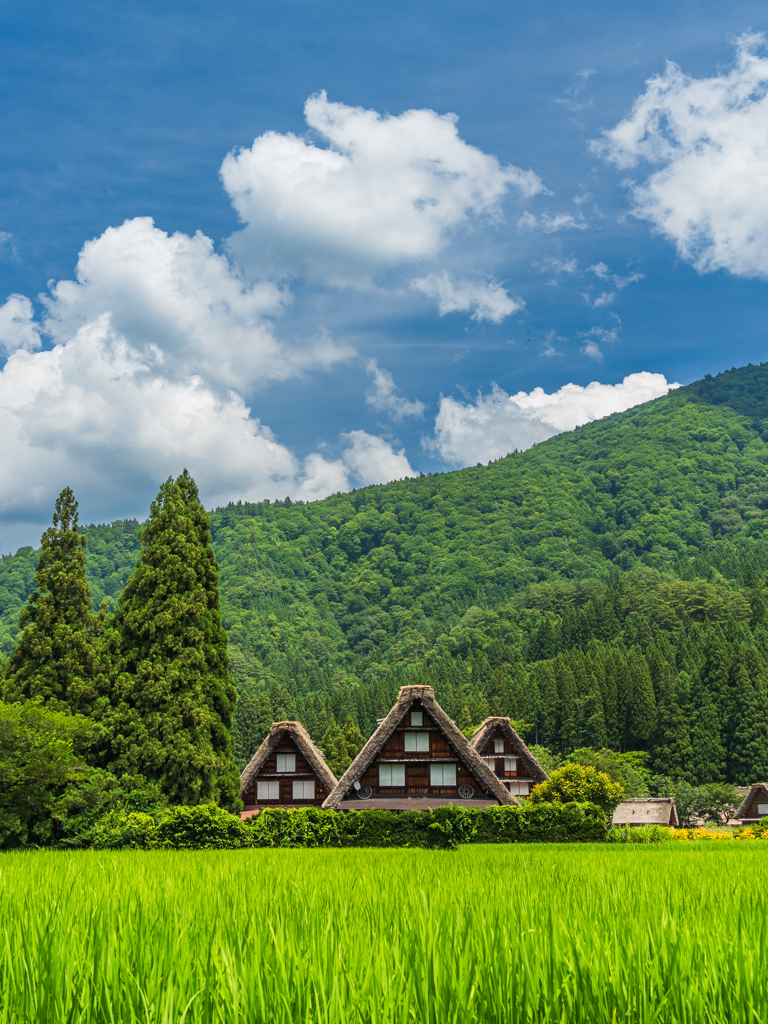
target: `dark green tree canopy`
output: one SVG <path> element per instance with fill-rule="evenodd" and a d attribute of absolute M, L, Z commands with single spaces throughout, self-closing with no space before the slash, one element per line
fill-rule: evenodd
<path fill-rule="evenodd" d="M 96 625 L 86 573 L 85 538 L 81 536 L 78 527 L 78 504 L 71 489 L 67 486 L 56 500 L 53 524 L 43 535 L 40 554 L 35 577 L 35 588 L 19 619 L 22 632 L 17 646 L 10 659 L 4 691 L 7 698 L 13 700 L 38 697 L 68 706 L 72 711 L 91 711 L 96 698 Z"/>
<path fill-rule="evenodd" d="M 142 548 L 137 567 L 122 596 L 116 615 L 119 640 L 120 671 L 115 688 L 114 741 L 115 771 L 140 774 L 159 784 L 171 802 L 191 804 L 213 800 L 229 807 L 238 804 L 239 778 L 234 762 L 230 732 L 236 695 L 228 673 L 227 638 L 221 622 L 217 564 L 212 549 L 208 519 L 191 476 L 185 470 L 176 481 L 170 478 L 162 485 L 141 534 Z"/>

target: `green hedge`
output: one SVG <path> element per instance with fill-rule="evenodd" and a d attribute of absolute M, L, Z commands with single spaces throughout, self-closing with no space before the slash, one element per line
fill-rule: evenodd
<path fill-rule="evenodd" d="M 605 815 L 595 804 L 563 804 L 543 804 L 470 810 L 455 805 L 428 811 L 355 810 L 343 813 L 312 808 L 297 810 L 271 808 L 245 821 L 211 805 L 172 808 L 156 817 L 138 812 L 111 812 L 98 821 L 84 842 L 95 849 L 145 848 L 190 849 L 222 849 L 256 847 L 417 847 L 455 849 L 460 843 L 563 842 L 600 842 L 606 839 Z"/>

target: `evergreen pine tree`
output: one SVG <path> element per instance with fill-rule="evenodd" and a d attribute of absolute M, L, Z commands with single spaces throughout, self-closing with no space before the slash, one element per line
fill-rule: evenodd
<path fill-rule="evenodd" d="M 558 745 L 559 701 L 556 677 L 553 662 L 549 661 L 537 664 L 531 674 L 535 676 L 539 698 L 539 716 L 538 720 L 539 732 L 539 741 L 553 749 Z"/>
<path fill-rule="evenodd" d="M 268 695 L 262 690 L 257 690 L 253 685 L 248 685 L 238 695 L 234 714 L 232 730 L 233 752 L 238 769 L 242 771 L 267 735 L 273 720 Z"/>
<path fill-rule="evenodd" d="M 628 660 L 628 682 L 627 735 L 625 741 L 625 749 L 644 749 L 650 741 L 654 728 L 656 712 L 655 696 L 648 665 L 644 656 L 636 646 L 630 652 Z"/>
<path fill-rule="evenodd" d="M 559 656 L 555 661 L 555 669 L 557 677 L 559 696 L 559 746 L 561 751 L 565 753 L 569 752 L 578 746 L 577 694 L 575 681 L 572 673 L 563 656 Z"/>
<path fill-rule="evenodd" d="M 723 782 L 725 778 L 726 752 L 722 735 L 722 722 L 712 694 L 699 685 L 694 687 L 693 708 L 693 722 L 690 732 L 692 752 L 689 769 L 691 781 L 694 785 Z"/>
<path fill-rule="evenodd" d="M 728 772 L 730 781 L 737 785 L 749 785 L 768 777 L 768 688 L 763 675 L 751 676 L 744 659 L 739 656 L 734 663 L 733 680 L 734 701 L 729 733 Z"/>
<path fill-rule="evenodd" d="M 35 578 L 35 589 L 19 618 L 22 634 L 7 666 L 4 697 L 12 701 L 35 697 L 67 707 L 73 712 L 93 715 L 97 698 L 97 618 L 93 613 L 86 573 L 85 539 L 79 533 L 77 503 L 71 489 L 67 486 L 56 499 L 52 526 L 43 533 L 40 555 Z"/>
<path fill-rule="evenodd" d="M 693 753 L 690 740 L 690 734 L 688 722 L 678 702 L 676 684 L 672 669 L 668 663 L 663 663 L 658 686 L 658 699 L 653 740 L 654 769 L 656 774 L 671 778 L 675 781 L 682 779 L 689 781 L 690 765 Z"/>
<path fill-rule="evenodd" d="M 212 550 L 208 520 L 192 478 L 185 470 L 175 482 L 169 478 L 162 486 L 141 534 L 143 548 L 136 568 L 118 604 L 117 617 L 120 638 L 121 670 L 116 685 L 116 733 L 113 743 L 116 771 L 138 773 L 157 783 L 172 803 L 191 804 L 214 801 L 226 807 L 238 806 L 239 778 L 233 759 L 230 731 L 236 695 L 228 670 L 227 637 L 221 623 L 217 565 Z"/>

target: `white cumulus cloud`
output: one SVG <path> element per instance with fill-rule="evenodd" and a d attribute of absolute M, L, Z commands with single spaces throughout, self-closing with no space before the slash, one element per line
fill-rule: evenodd
<path fill-rule="evenodd" d="M 498 324 L 506 317 L 524 308 L 525 304 L 522 299 L 509 296 L 503 287 L 494 281 L 453 280 L 446 270 L 411 281 L 411 287 L 438 301 L 438 310 L 441 317 L 451 312 L 472 310 L 471 319 L 479 321 L 488 321 Z"/>
<path fill-rule="evenodd" d="M 258 137 L 251 147 L 228 154 L 221 167 L 221 179 L 245 227 L 230 240 L 231 251 L 257 272 L 289 277 L 299 272 L 341 285 L 364 280 L 375 271 L 404 261 L 436 257 L 455 231 L 467 223 L 470 217 L 499 218 L 503 198 L 512 186 L 523 198 L 544 190 L 534 172 L 500 164 L 496 158 L 463 141 L 457 131 L 457 116 L 421 109 L 394 116 L 330 101 L 324 91 L 309 98 L 305 105 L 306 122 L 325 145 L 319 145 L 294 135 L 270 131 Z"/>
<path fill-rule="evenodd" d="M 373 378 L 373 387 L 366 393 L 366 401 L 374 410 L 387 412 L 393 420 L 402 420 L 406 417 L 411 416 L 422 418 L 426 407 L 420 400 L 410 401 L 403 397 L 396 394 L 396 387 L 392 376 L 388 371 L 378 366 L 377 360 L 371 359 L 367 365 L 367 371 Z"/>
<path fill-rule="evenodd" d="M 624 171 L 639 166 L 649 169 L 641 179 L 628 182 L 635 215 L 648 221 L 675 245 L 679 254 L 703 273 L 725 269 L 736 275 L 768 277 L 768 58 L 759 54 L 766 41 L 762 34 L 745 34 L 736 41 L 736 61 L 728 70 L 697 80 L 669 61 L 663 73 L 648 79 L 645 92 L 637 98 L 629 115 L 592 144 L 595 151 Z"/>
<path fill-rule="evenodd" d="M 31 301 L 23 295 L 12 294 L 0 308 L 0 345 L 8 354 L 18 349 L 34 350 L 41 346 L 39 325 L 34 321 L 34 311 Z"/>
<path fill-rule="evenodd" d="M 362 430 L 353 430 L 341 436 L 351 444 L 343 454 L 343 461 L 357 482 L 363 485 L 381 483 L 419 475 L 411 468 L 403 448 L 396 452 L 390 443 L 382 438 L 369 434 Z"/>
<path fill-rule="evenodd" d="M 451 464 L 465 466 L 500 457 L 516 449 L 523 450 L 556 434 L 659 397 L 681 385 L 668 382 L 662 374 L 642 372 L 629 375 L 616 385 L 593 382 L 585 387 L 569 383 L 550 395 L 539 387 L 528 393 L 522 391 L 510 396 L 495 384 L 489 394 L 479 394 L 474 402 L 462 402 L 450 397 L 441 397 L 439 410 L 435 422 L 434 435 L 423 442 L 426 449 Z"/>

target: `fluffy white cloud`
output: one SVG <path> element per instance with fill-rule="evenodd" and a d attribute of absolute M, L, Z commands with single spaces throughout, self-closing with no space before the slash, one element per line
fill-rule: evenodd
<path fill-rule="evenodd" d="M 391 374 L 387 371 L 379 367 L 376 360 L 370 359 L 367 365 L 367 372 L 373 376 L 373 388 L 366 393 L 366 401 L 374 410 L 387 412 L 392 419 L 399 421 L 410 415 L 422 419 L 426 406 L 418 400 L 410 401 L 396 394 L 396 387 Z"/>
<path fill-rule="evenodd" d="M 636 100 L 629 115 L 592 145 L 595 151 L 621 169 L 633 168 L 642 163 L 657 167 L 643 181 L 628 181 L 635 215 L 645 219 L 674 243 L 680 255 L 703 273 L 724 268 L 737 275 L 768 277 L 768 59 L 758 54 L 765 41 L 762 34 L 748 34 L 737 39 L 735 64 L 728 70 L 708 78 L 696 79 L 683 73 L 677 65 L 668 62 L 664 72 L 648 80 L 645 93 Z"/>
<path fill-rule="evenodd" d="M 170 236 L 154 226 L 152 218 L 137 218 L 105 231 L 101 236 L 85 244 L 78 259 L 75 281 L 62 281 L 52 286 L 44 326 L 55 342 L 65 344 L 84 325 L 106 315 L 112 328 L 146 361 L 174 380 L 198 373 L 210 386 L 247 392 L 251 387 L 295 375 L 310 367 L 325 367 L 352 353 L 352 349 L 335 346 L 324 334 L 308 345 L 290 347 L 277 340 L 268 316 L 278 314 L 291 295 L 269 281 L 246 286 L 237 269 L 224 257 L 214 252 L 212 240 L 199 232 L 193 236 L 178 232 Z"/>
<path fill-rule="evenodd" d="M 493 281 L 473 281 L 467 280 L 453 281 L 447 271 L 443 270 L 412 281 L 411 287 L 431 298 L 437 299 L 439 315 L 443 316 L 450 312 L 473 310 L 471 318 L 478 321 L 486 320 L 498 324 L 506 317 L 524 308 L 525 304 L 522 299 L 510 297 L 501 285 Z"/>
<path fill-rule="evenodd" d="M 439 254 L 451 235 L 473 216 L 494 219 L 500 216 L 501 202 L 511 185 L 523 196 L 530 196 L 544 189 L 535 173 L 506 165 L 459 138 L 455 114 L 440 115 L 430 110 L 408 110 L 397 117 L 329 101 L 323 92 L 309 98 L 305 105 L 306 122 L 325 142 L 325 148 L 292 134 L 268 132 L 256 139 L 251 147 L 228 154 L 221 167 L 222 182 L 246 227 L 229 241 L 233 253 L 257 272 L 287 277 L 299 272 L 339 284 L 361 281 L 377 270 L 408 260 L 431 258 Z"/>
<path fill-rule="evenodd" d="M 39 327 L 34 320 L 34 312 L 32 304 L 28 298 L 17 294 L 12 294 L 0 308 L 0 347 L 9 353 L 18 349 L 33 350 L 39 348 L 41 344 Z"/>
<path fill-rule="evenodd" d="M 663 375 L 641 371 L 626 377 L 621 383 L 610 385 L 593 382 L 585 387 L 569 383 L 550 395 L 538 387 L 529 393 L 519 392 L 511 396 L 495 385 L 489 395 L 479 394 L 475 402 L 464 403 L 449 397 L 442 397 L 435 423 L 434 436 L 423 441 L 425 448 L 450 463 L 464 466 L 500 457 L 515 449 L 523 450 L 556 434 L 662 396 L 679 384 L 667 382 Z"/>
<path fill-rule="evenodd" d="M 403 449 L 397 452 L 383 438 L 371 435 L 362 430 L 353 430 L 341 436 L 352 444 L 343 454 L 343 461 L 357 482 L 364 485 L 387 482 L 417 475 L 411 467 Z"/>

